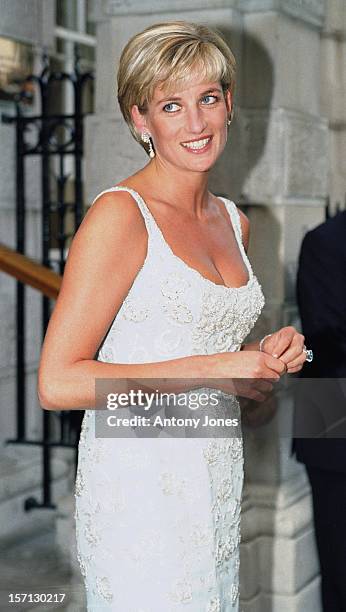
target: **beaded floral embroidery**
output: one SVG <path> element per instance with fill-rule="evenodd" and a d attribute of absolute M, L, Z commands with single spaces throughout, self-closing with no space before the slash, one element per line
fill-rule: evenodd
<path fill-rule="evenodd" d="M 249 281 L 252 285 L 252 297 L 250 301 L 248 291 L 230 290 L 229 294 L 222 292 L 205 291 L 202 300 L 202 310 L 192 335 L 194 354 L 208 354 L 212 353 L 238 350 L 244 338 L 248 335 L 259 315 L 264 304 L 264 299 L 260 286 L 254 277 Z"/>

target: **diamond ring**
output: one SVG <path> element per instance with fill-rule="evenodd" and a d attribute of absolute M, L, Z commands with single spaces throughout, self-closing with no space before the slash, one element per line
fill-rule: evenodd
<path fill-rule="evenodd" d="M 306 361 L 308 362 L 312 362 L 313 358 L 313 351 L 311 349 L 307 349 L 305 345 L 304 344 L 303 351 L 306 355 Z"/>

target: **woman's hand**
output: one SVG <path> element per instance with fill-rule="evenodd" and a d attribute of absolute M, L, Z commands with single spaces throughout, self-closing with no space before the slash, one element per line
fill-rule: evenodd
<path fill-rule="evenodd" d="M 286 365 L 287 373 L 294 373 L 300 371 L 306 359 L 306 355 L 303 351 L 305 338 L 292 326 L 288 326 L 282 328 L 265 339 L 262 345 L 262 352 L 279 359 Z"/>
<path fill-rule="evenodd" d="M 212 354 L 207 357 L 208 363 L 206 371 L 206 378 L 219 379 L 217 385 L 223 392 L 232 394 L 261 402 L 265 401 L 273 389 L 273 384 L 279 380 L 281 375 L 285 374 L 286 368 L 283 361 L 263 352 L 246 350 L 237 352 Z"/>

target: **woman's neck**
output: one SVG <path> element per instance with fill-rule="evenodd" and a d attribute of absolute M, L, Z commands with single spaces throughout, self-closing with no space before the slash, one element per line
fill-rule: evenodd
<path fill-rule="evenodd" d="M 135 175 L 143 181 L 143 186 L 150 190 L 151 195 L 157 199 L 161 199 L 175 205 L 175 208 L 184 210 L 188 215 L 201 217 L 208 205 L 209 198 L 208 185 L 209 172 L 201 172 L 185 171 L 175 167 L 169 168 L 154 162 L 149 163 L 144 169 Z"/>

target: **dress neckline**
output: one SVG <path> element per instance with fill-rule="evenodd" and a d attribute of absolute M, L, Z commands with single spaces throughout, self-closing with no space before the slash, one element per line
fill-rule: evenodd
<path fill-rule="evenodd" d="M 238 291 L 240 292 L 247 289 L 252 282 L 254 277 L 252 268 L 248 259 L 243 245 L 241 236 L 238 231 L 233 220 L 233 215 L 228 206 L 229 204 L 233 204 L 234 208 L 234 213 L 238 214 L 234 203 L 220 196 L 216 196 L 224 205 L 229 216 L 235 237 L 243 260 L 247 268 L 249 277 L 247 282 L 239 287 L 229 286 L 225 284 L 215 282 L 205 276 L 195 268 L 186 263 L 182 258 L 175 254 L 171 247 L 165 238 L 162 231 L 142 196 L 135 190 L 124 185 L 115 186 L 114 189 L 124 190 L 129 192 L 133 195 L 134 199 L 138 198 L 141 202 L 148 216 L 152 222 L 160 238 L 170 254 L 177 262 L 205 283 L 225 291 Z"/>

